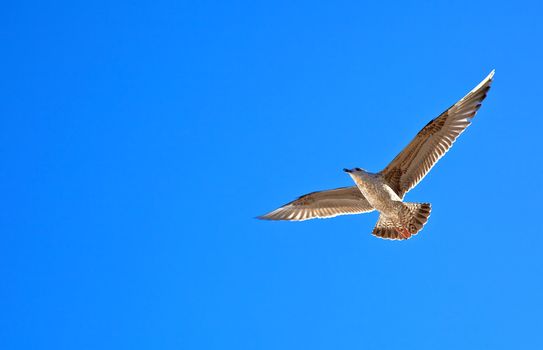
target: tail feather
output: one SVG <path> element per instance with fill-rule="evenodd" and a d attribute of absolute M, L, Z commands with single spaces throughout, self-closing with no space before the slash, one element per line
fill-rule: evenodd
<path fill-rule="evenodd" d="M 405 240 L 418 233 L 426 223 L 430 215 L 431 209 L 431 205 L 428 203 L 403 203 L 404 206 L 402 207 L 399 221 L 388 218 L 381 214 L 372 234 L 380 238 L 398 240 Z"/>

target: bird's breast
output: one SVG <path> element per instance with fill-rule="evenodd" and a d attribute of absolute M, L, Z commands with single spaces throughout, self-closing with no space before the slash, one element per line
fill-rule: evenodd
<path fill-rule="evenodd" d="M 379 211 L 384 213 L 391 212 L 395 212 L 397 205 L 401 200 L 398 196 L 389 186 L 378 179 L 373 178 L 368 180 L 356 179 L 356 185 L 364 196 L 373 207 Z"/>

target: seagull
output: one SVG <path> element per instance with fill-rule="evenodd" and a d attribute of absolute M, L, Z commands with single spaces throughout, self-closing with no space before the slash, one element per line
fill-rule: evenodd
<path fill-rule="evenodd" d="M 450 149 L 457 138 L 469 125 L 486 97 L 491 85 L 495 71 L 493 70 L 487 77 L 465 96 L 420 130 L 413 140 L 380 172 L 372 173 L 360 168 L 344 169 L 357 186 L 346 187 L 309 193 L 277 209 L 257 218 L 267 220 L 302 221 L 317 218 L 329 218 L 342 215 L 367 213 L 377 210 L 380 214 L 372 233 L 376 237 L 394 240 L 406 240 L 420 232 L 430 216 L 431 208 L 430 203 L 415 203 L 403 201 L 405 195 L 421 181 L 443 155 Z"/>

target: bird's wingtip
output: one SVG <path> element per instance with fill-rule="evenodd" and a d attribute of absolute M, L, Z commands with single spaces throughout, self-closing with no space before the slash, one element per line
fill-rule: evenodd
<path fill-rule="evenodd" d="M 483 80 L 480 85 L 482 86 L 483 85 L 490 81 L 491 83 L 495 74 L 495 69 L 492 69 L 492 70 Z"/>
<path fill-rule="evenodd" d="M 487 77 L 487 79 L 492 79 L 495 73 L 495 69 L 492 69 L 492 70 Z"/>
<path fill-rule="evenodd" d="M 468 93 L 464 98 L 468 96 L 470 94 L 480 89 L 484 86 L 490 86 L 491 83 L 492 85 L 493 78 L 495 71 L 495 69 L 493 69 L 479 84 Z"/>

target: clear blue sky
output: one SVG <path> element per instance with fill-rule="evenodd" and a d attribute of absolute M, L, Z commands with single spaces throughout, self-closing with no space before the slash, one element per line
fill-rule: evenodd
<path fill-rule="evenodd" d="M 289 1 L 201 1 L 50 2 L 18 1 L 1 5 L 0 194 L 0 349 L 543 349 L 543 229 L 541 214 L 542 149 L 541 74 L 543 25 L 541 1 L 415 1 L 399 5 L 388 3 Z M 342 168 L 359 166 L 374 172 L 383 168 L 427 122 L 469 91 L 495 67 L 495 82 L 478 116 L 452 149 L 406 200 L 433 203 L 432 216 L 422 233 L 407 242 L 383 241 L 370 235 L 378 213 L 296 223 L 258 221 L 253 218 L 308 192 L 352 184 Z"/>

